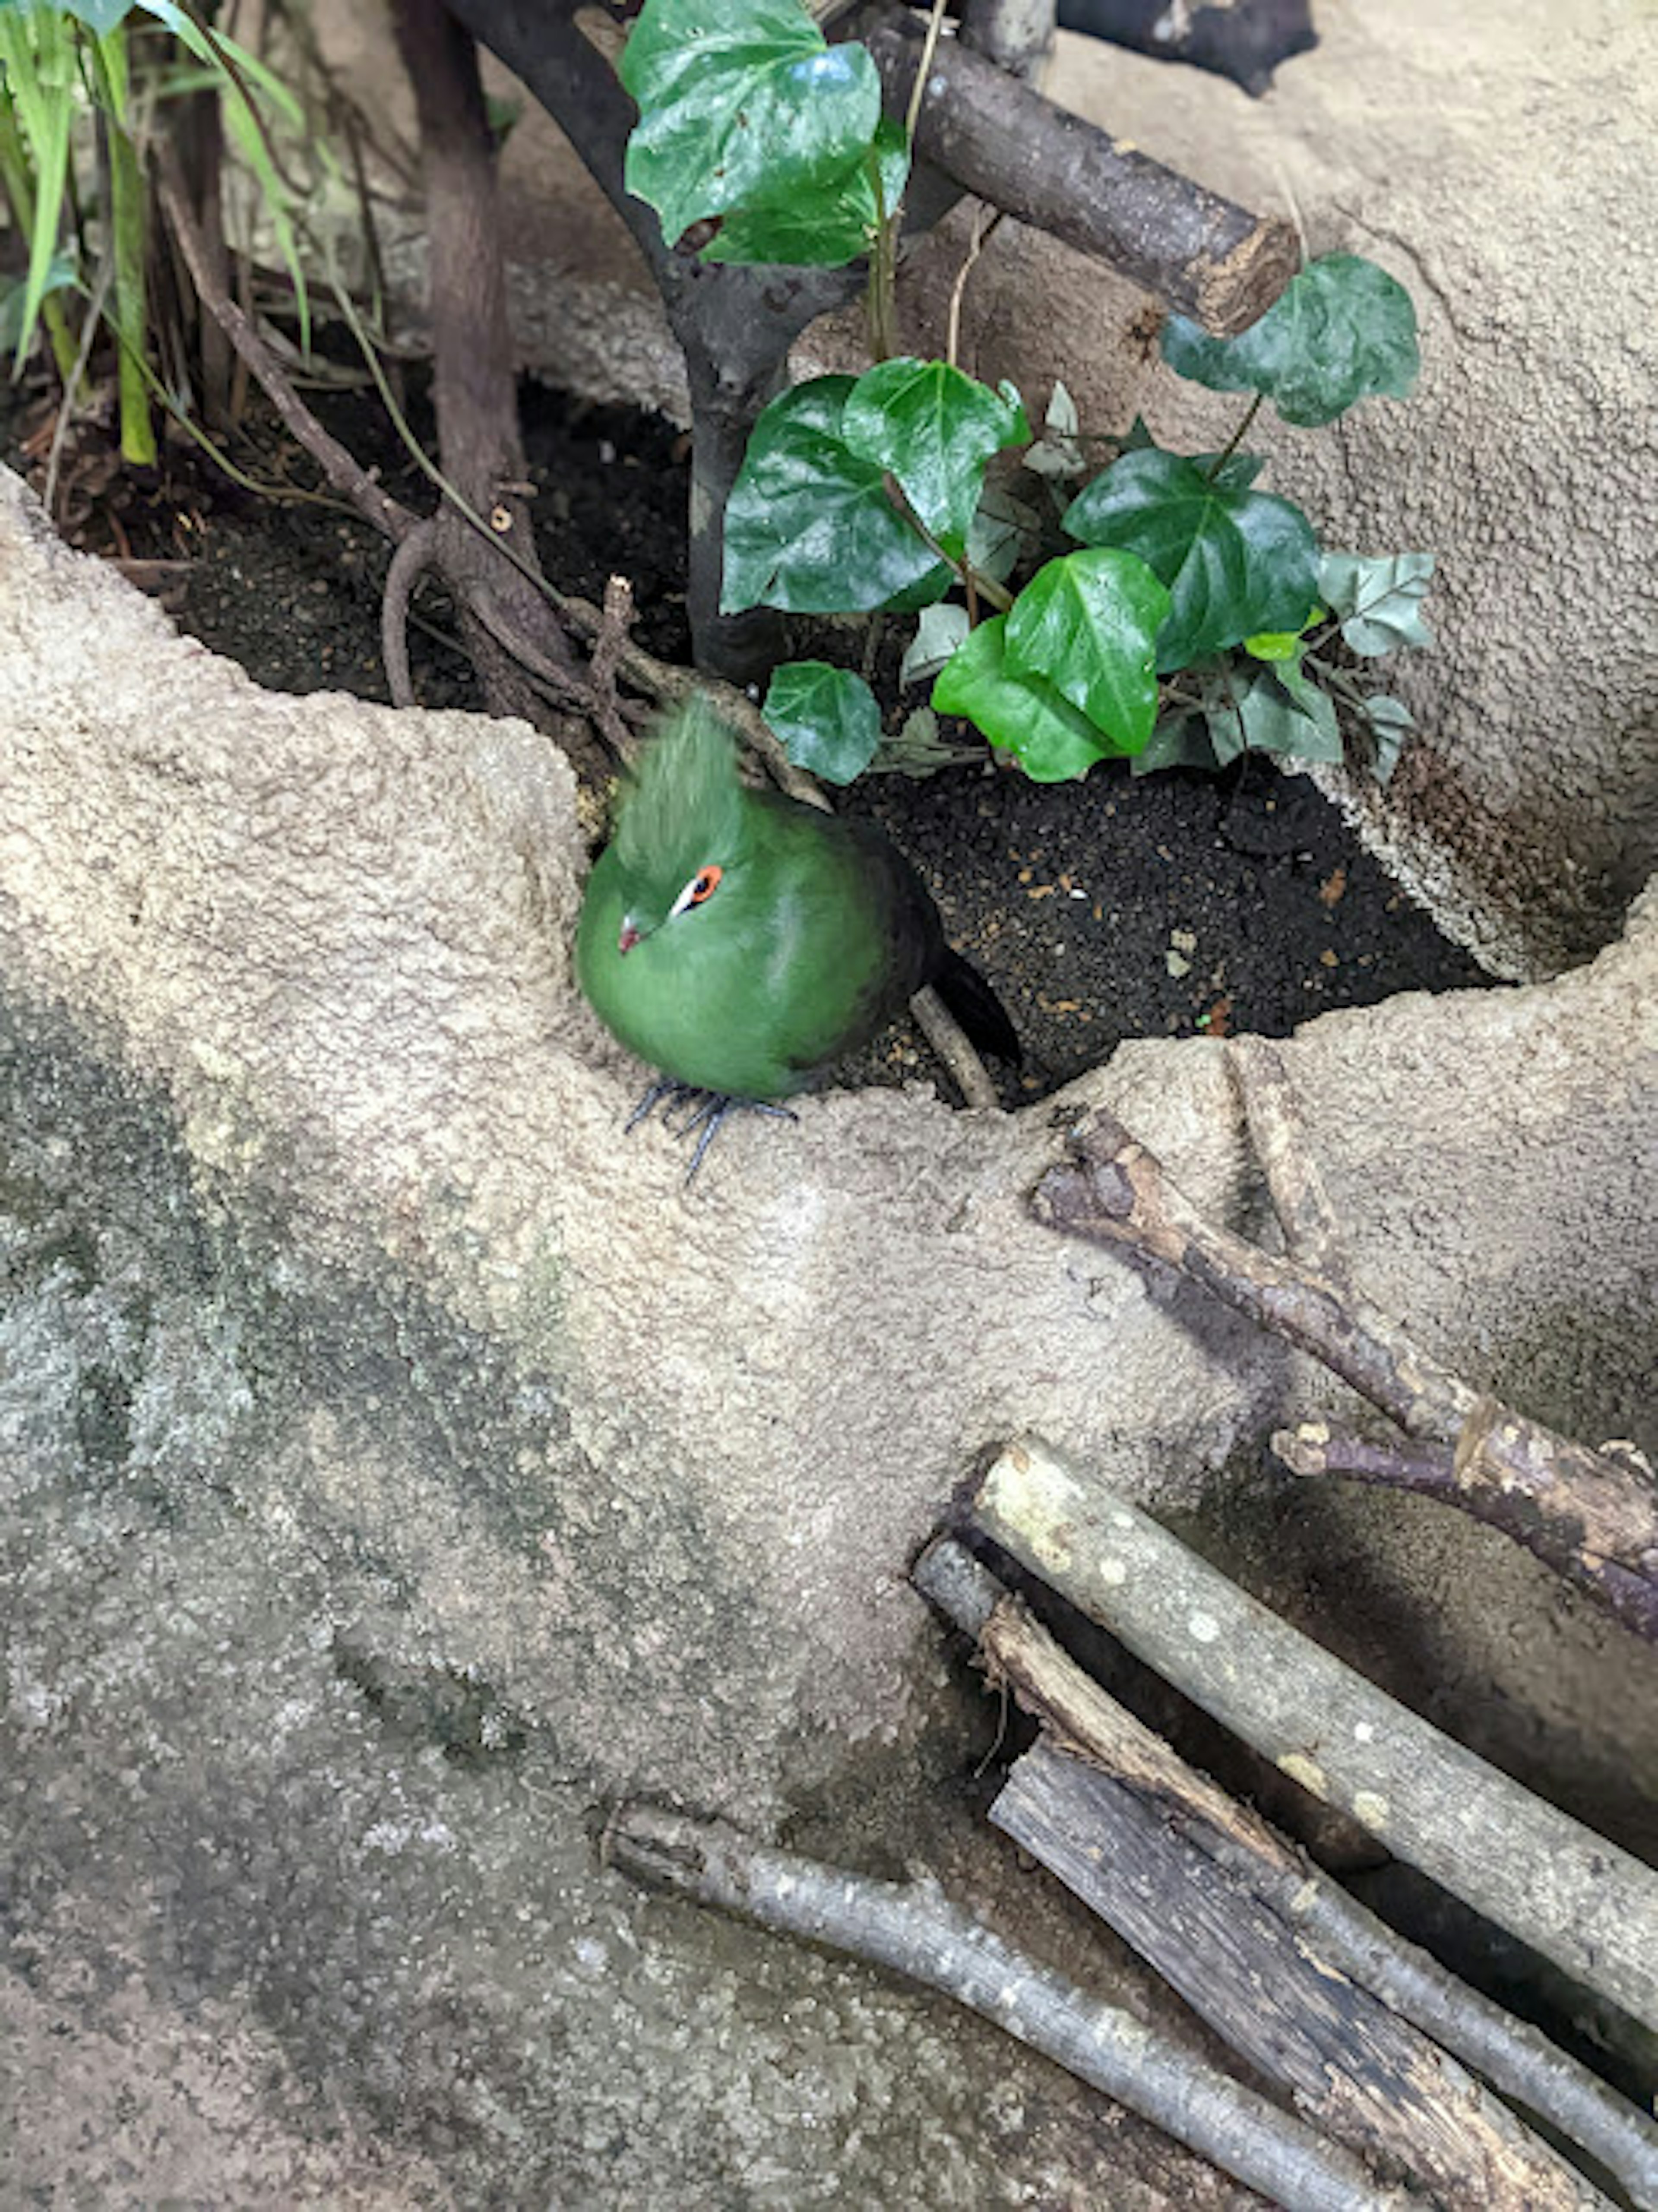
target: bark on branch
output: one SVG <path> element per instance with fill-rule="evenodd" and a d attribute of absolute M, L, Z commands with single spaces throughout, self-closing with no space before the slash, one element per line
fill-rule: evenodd
<path fill-rule="evenodd" d="M 991 1816 L 1123 1933 L 1229 2039 L 1291 2087 L 1274 2038 L 1264 2052 L 1253 2049 L 1270 2014 L 1249 1996 L 1237 2035 L 1212 2001 L 1217 1978 L 1181 1906 L 1188 1889 L 1244 1901 L 1264 1911 L 1317 1963 L 1309 2008 L 1318 2016 L 1342 1976 L 1598 2160 L 1643 2212 L 1658 2212 L 1658 2127 L 1612 2087 L 1389 1929 L 1267 1824 L 1193 1769 L 1079 1668 L 1006 1588 L 952 1537 L 931 1544 L 911 1572 L 915 1586 L 978 1644 L 987 1680 L 1042 1723 L 1042 1751 L 1020 1761 Z M 1423 2053 L 1406 2051 L 1406 2083 L 1374 2106 L 1368 2061 L 1359 2061 L 1357 2082 L 1319 2118 L 1351 2143 L 1350 2119 L 1369 2120 L 1364 2142 L 1400 2156 L 1459 2203 L 1524 2206 L 1597 2202 L 1492 2100 L 1449 2069 L 1424 2071 Z M 1125 1859 L 1110 1826 L 1096 1820 L 1096 1785 L 1133 1800 L 1137 1832 L 1150 1825 L 1141 1856 L 1169 1856 L 1148 1912 L 1133 1895 L 1120 1914 L 1114 1894 Z M 1303 2086 L 1315 2112 L 1332 2085 L 1320 2061 Z M 1051 1808 L 1026 1817 L 1027 1784 Z M 1301 2047 L 1299 2010 L 1287 2030 L 1292 2057 Z M 1420 2094 L 1429 2111 L 1420 2128 L 1410 2125 Z M 1233 1925 L 1230 1903 L 1219 1941 L 1228 1948 Z"/>
<path fill-rule="evenodd" d="M 606 1858 L 636 1878 L 776 1930 L 821 1943 L 891 1969 L 951 1996 L 1138 2113 L 1291 2212 L 1407 2212 L 1405 2198 L 1373 2183 L 1357 2160 L 1121 2010 L 1101 2002 L 1001 1941 L 991 1929 L 947 1902 L 931 1881 L 901 1886 L 865 1878 L 750 1842 L 728 1825 L 634 1804 L 615 1814 L 604 1838 Z"/>
<path fill-rule="evenodd" d="M 1658 1487 L 1630 1459 L 1586 1448 L 1494 1401 L 1424 1351 L 1400 1324 L 1360 1294 L 1293 1258 L 1278 1258 L 1205 1218 L 1182 1194 L 1155 1157 L 1102 1110 L 1073 1144 L 1073 1160 L 1045 1174 L 1031 1200 L 1037 1217 L 1066 1233 L 1126 1248 L 1171 1267 L 1319 1361 L 1420 1442 L 1453 1449 L 1453 1475 L 1437 1493 L 1499 1529 L 1588 1592 L 1637 1633 L 1658 1641 Z M 1292 1244 L 1326 1203 L 1303 1182 L 1291 1195 L 1264 1153 Z"/>
<path fill-rule="evenodd" d="M 937 48 L 916 125 L 917 153 L 968 191 L 1113 267 L 1218 336 L 1233 336 L 1259 318 L 1280 294 L 1299 267 L 1299 247 L 1292 227 L 1278 219 L 1257 216 L 1144 155 L 1121 148 L 1106 131 L 1054 104 L 960 41 L 944 40 Z M 855 21 L 881 71 L 889 112 L 906 112 L 921 53 L 923 33 L 915 18 L 904 9 L 882 5 Z"/>
<path fill-rule="evenodd" d="M 1358 1820 L 1397 1855 L 1649 2027 L 1658 2028 L 1658 1873 L 1550 1806 L 1403 1707 L 1254 1600 L 1120 1495 L 1079 1475 L 1042 1443 L 1027 1438 L 1002 1451 L 973 1498 L 975 1519 L 993 1539 L 1101 1624 L 1208 1713 L 1315 1795 Z"/>

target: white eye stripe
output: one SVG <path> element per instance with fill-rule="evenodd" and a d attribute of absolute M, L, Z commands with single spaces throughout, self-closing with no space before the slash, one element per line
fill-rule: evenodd
<path fill-rule="evenodd" d="M 683 887 L 669 910 L 668 919 L 671 919 L 706 900 L 720 883 L 723 872 L 720 867 L 710 865 L 699 869 Z"/>

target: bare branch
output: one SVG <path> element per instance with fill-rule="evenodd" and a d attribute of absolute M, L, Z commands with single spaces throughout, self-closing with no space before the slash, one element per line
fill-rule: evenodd
<path fill-rule="evenodd" d="M 1491 1401 L 1423 1350 L 1399 1323 L 1362 1296 L 1293 1261 L 1277 1258 L 1204 1218 L 1169 1177 L 1159 1162 L 1108 1113 L 1099 1112 L 1074 1146 L 1075 1162 L 1048 1171 L 1031 1200 L 1036 1217 L 1068 1233 L 1124 1247 L 1167 1265 L 1313 1357 L 1417 1438 L 1455 1449 L 1455 1483 L 1442 1492 L 1448 1501 L 1502 1530 L 1596 1598 L 1635 1632 L 1658 1641 L 1658 1486 L 1624 1456 L 1595 1453 Z M 1285 1202 L 1299 1225 L 1310 1183 Z"/>
<path fill-rule="evenodd" d="M 1103 1483 L 1087 1481 L 1042 1443 L 1028 1438 L 1002 1451 L 974 1497 L 974 1516 L 991 1537 L 1116 1635 L 1133 1651 L 1304 1788 L 1358 1820 L 1396 1854 L 1637 2019 L 1658 2028 L 1658 1873 L 1541 1801 L 1394 1700 L 1281 1620 Z"/>
<path fill-rule="evenodd" d="M 831 1947 L 896 1971 L 954 1998 L 1149 2120 L 1291 2212 L 1406 2212 L 1399 2194 L 1378 2188 L 1355 2159 L 1127 2014 L 1094 1998 L 1003 1942 L 987 1928 L 945 1900 L 931 1881 L 899 1887 L 751 1843 L 730 1826 L 634 1804 L 619 1809 L 604 1832 L 606 1858 L 636 1878 L 785 1933 Z"/>
<path fill-rule="evenodd" d="M 915 1586 L 981 1645 L 988 1683 L 1040 1720 L 1050 1743 L 1107 1771 L 1156 1814 L 1158 1822 L 1258 1899 L 1326 1965 L 1355 1982 L 1592 2156 L 1619 2181 L 1641 2212 L 1658 2212 L 1658 2126 L 1609 2086 L 1388 1928 L 1266 1823 L 1202 1776 L 1086 1674 L 993 1575 L 952 1538 L 930 1544 L 911 1573 Z M 1461 2202 L 1490 2202 L 1483 2191 L 1462 2191 Z M 1164 1916 L 1172 1928 L 1181 1918 L 1175 1899 Z M 1507 2136 L 1503 2116 L 1491 2115 L 1497 2136 Z"/>

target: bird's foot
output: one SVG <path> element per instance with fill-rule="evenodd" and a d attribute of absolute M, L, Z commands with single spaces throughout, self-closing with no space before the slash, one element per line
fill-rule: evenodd
<path fill-rule="evenodd" d="M 700 1131 L 696 1147 L 684 1179 L 688 1187 L 695 1176 L 714 1138 L 730 1114 L 744 1109 L 773 1118 L 799 1120 L 793 1110 L 769 1102 L 715 1092 L 664 1078 L 649 1085 L 625 1126 L 625 1134 L 646 1120 L 665 1098 L 668 1102 L 663 1120 L 672 1133 L 685 1139 Z M 683 1108 L 682 1117 L 676 1127 L 673 1115 Z"/>

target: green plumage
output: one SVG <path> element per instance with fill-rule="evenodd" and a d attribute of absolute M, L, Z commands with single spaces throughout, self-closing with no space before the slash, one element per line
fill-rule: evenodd
<path fill-rule="evenodd" d="M 668 716 L 624 793 L 616 836 L 595 866 L 580 917 L 575 957 L 580 988 L 608 1028 L 641 1059 L 680 1084 L 738 1098 L 774 1100 L 806 1088 L 878 1030 L 924 982 L 969 978 L 1001 1024 L 992 1048 L 1012 1047 L 1011 1033 L 987 988 L 946 946 L 936 908 L 912 869 L 880 832 L 740 784 L 734 740 L 705 702 L 695 698 Z"/>

